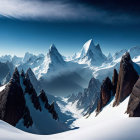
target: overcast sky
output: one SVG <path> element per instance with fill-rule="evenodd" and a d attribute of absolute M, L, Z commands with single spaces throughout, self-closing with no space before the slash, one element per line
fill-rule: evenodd
<path fill-rule="evenodd" d="M 140 4 L 139 0 L 0 0 L 0 55 L 9 53 L 10 54 L 23 55 L 27 51 L 35 53 L 45 53 L 44 50 L 48 50 L 50 44 L 54 43 L 63 55 L 70 55 L 79 50 L 82 46 L 84 42 L 91 38 L 95 39 L 95 43 L 99 43 L 104 53 L 107 54 L 110 52 L 113 53 L 118 50 L 123 49 L 127 49 L 134 46 L 140 46 Z"/>

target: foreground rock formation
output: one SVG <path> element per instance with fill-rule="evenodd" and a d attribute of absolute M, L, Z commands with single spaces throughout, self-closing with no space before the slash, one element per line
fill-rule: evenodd
<path fill-rule="evenodd" d="M 14 126 L 16 125 L 21 118 L 23 118 L 24 122 L 24 125 L 27 127 L 31 126 L 33 122 L 31 117 L 27 106 L 26 105 L 26 104 L 24 96 L 23 91 L 20 85 L 20 77 L 19 73 L 17 69 L 16 68 L 12 78 L 8 84 L 7 84 L 5 89 L 1 92 L 0 93 L 0 119 L 5 121 Z"/>
<path fill-rule="evenodd" d="M 109 78 L 108 76 L 103 82 L 101 86 L 100 97 L 99 102 L 98 100 L 97 111 L 96 109 L 97 113 L 97 114 L 101 111 L 104 106 L 108 104 L 107 103 L 110 101 L 112 94 L 112 84 L 110 79 Z"/>
<path fill-rule="evenodd" d="M 119 75 L 118 79 L 116 92 L 115 101 L 113 105 L 113 106 L 118 105 L 128 96 L 129 96 L 132 91 L 133 87 L 137 80 L 139 76 L 138 75 L 136 71 L 133 66 L 133 62 L 132 61 L 129 53 L 127 53 L 129 52 L 125 53 L 122 57 L 120 64 L 120 68 Z"/>
<path fill-rule="evenodd" d="M 18 71 L 17 68 L 16 68 L 10 81 L 0 93 L 0 119 L 12 125 L 27 131 L 30 126 L 30 131 L 33 127 L 37 127 L 31 131 L 30 132 L 37 133 L 33 131 L 40 126 L 41 126 L 40 130 L 42 130 L 42 134 L 54 133 L 56 128 L 58 129 L 55 131 L 61 132 L 63 128 L 60 128 L 60 131 L 59 128 L 59 122 L 55 122 L 58 120 L 58 115 L 55 109 L 54 103 L 50 104 L 48 103 L 48 99 L 43 89 L 38 97 L 37 94 L 33 86 L 30 81 L 28 74 L 28 71 L 25 75 L 23 71 L 22 71 L 20 75 Z M 47 122 L 47 121 L 52 123 L 53 124 L 52 131 L 47 133 L 46 129 L 45 129 Z M 40 123 L 40 121 L 38 121 L 39 117 L 44 121 L 44 124 Z M 36 116 L 38 116 L 37 118 L 36 120 Z"/>
<path fill-rule="evenodd" d="M 130 97 L 128 105 L 127 112 L 128 113 L 130 117 L 140 117 L 140 76 L 139 78 L 134 86 L 131 94 Z"/>

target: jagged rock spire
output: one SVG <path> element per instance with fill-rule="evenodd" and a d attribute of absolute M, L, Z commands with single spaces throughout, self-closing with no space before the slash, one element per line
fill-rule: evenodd
<path fill-rule="evenodd" d="M 55 110 L 55 103 L 53 102 L 49 107 L 49 111 L 52 115 L 55 120 L 59 119 L 58 118 L 58 115 L 56 111 Z"/>
<path fill-rule="evenodd" d="M 21 71 L 21 76 L 24 77 L 25 77 L 25 73 L 23 69 Z"/>
<path fill-rule="evenodd" d="M 43 103 L 44 103 L 46 108 L 48 109 L 49 105 L 48 104 L 48 99 L 44 91 L 45 90 L 41 90 L 39 97 Z"/>
<path fill-rule="evenodd" d="M 19 120 L 23 118 L 24 124 L 27 128 L 28 127 L 32 125 L 32 119 L 28 111 L 28 107 L 27 109 L 26 104 L 22 88 L 20 84 L 20 76 L 17 68 L 16 67 L 12 77 L 10 81 L 6 86 L 4 90 L 0 92 L 0 119 L 5 121 L 10 124 L 14 126 L 18 123 Z"/>
<path fill-rule="evenodd" d="M 129 53 L 127 51 L 122 57 L 120 64 L 120 69 L 118 79 L 116 92 L 115 101 L 113 105 L 113 106 L 118 105 L 119 105 L 119 103 L 123 101 L 127 96 L 129 96 L 132 91 L 132 89 L 134 85 L 139 77 L 137 72 L 136 71 L 133 66 L 133 62 L 132 61 Z"/>
<path fill-rule="evenodd" d="M 111 81 L 109 77 L 107 77 L 103 82 L 101 86 L 100 97 L 99 102 L 98 100 L 97 111 L 96 109 L 97 113 L 97 114 L 101 111 L 104 106 L 108 104 L 107 103 L 110 101 L 112 94 L 112 85 Z"/>
<path fill-rule="evenodd" d="M 16 67 L 12 76 L 11 80 L 9 81 L 14 82 L 15 81 L 20 82 L 19 75 L 20 77 L 18 69 L 16 68 L 18 67 Z"/>

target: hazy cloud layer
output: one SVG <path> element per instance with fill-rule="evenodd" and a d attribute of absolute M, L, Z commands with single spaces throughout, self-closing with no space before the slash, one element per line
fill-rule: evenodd
<path fill-rule="evenodd" d="M 94 21 L 99 22 L 99 21 L 107 23 L 118 22 L 130 23 L 135 21 L 139 22 L 139 10 L 138 6 L 134 7 L 136 5 L 131 5 L 127 3 L 121 2 L 116 3 L 116 1 L 112 2 L 111 0 L 106 1 L 104 0 L 96 1 L 98 0 L 84 0 L 70 0 L 40 0 L 0 0 L 0 15 L 12 18 L 23 19 L 33 19 L 40 20 L 38 19 L 49 20 L 63 20 L 70 21 L 68 20 L 79 21 Z M 130 2 L 130 0 L 127 1 Z"/>

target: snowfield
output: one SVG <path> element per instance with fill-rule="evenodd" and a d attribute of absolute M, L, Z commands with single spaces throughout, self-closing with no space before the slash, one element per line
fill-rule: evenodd
<path fill-rule="evenodd" d="M 36 135 L 27 133 L 17 129 L 2 121 L 0 121 L 0 139 L 3 140 L 40 140 L 64 140 L 106 140 L 139 140 L 140 138 L 140 132 L 139 134 L 140 126 L 140 119 L 138 118 L 131 118 L 123 119 L 124 118 L 120 119 L 112 120 L 105 121 L 101 123 L 97 124 L 92 124 L 89 126 L 82 128 L 65 132 L 57 134 L 51 135 Z"/>
<path fill-rule="evenodd" d="M 87 116 L 85 117 L 80 118 L 75 121 L 73 125 L 77 126 L 77 129 L 71 130 L 66 132 L 50 135 L 37 135 L 24 132 L 2 121 L 0 121 L 0 140 L 40 140 L 67 140 L 117 140 L 139 140 L 140 138 L 140 132 L 139 134 L 140 126 L 140 118 L 128 118 L 128 114 L 124 114 L 126 110 L 129 98 L 129 96 L 125 101 L 118 106 L 116 107 L 112 107 L 112 103 L 115 101 L 113 99 L 110 104 L 107 105 L 97 117 L 95 117 L 95 112 L 93 112 L 87 119 Z M 71 103 L 70 105 L 66 106 L 70 110 Z"/>

